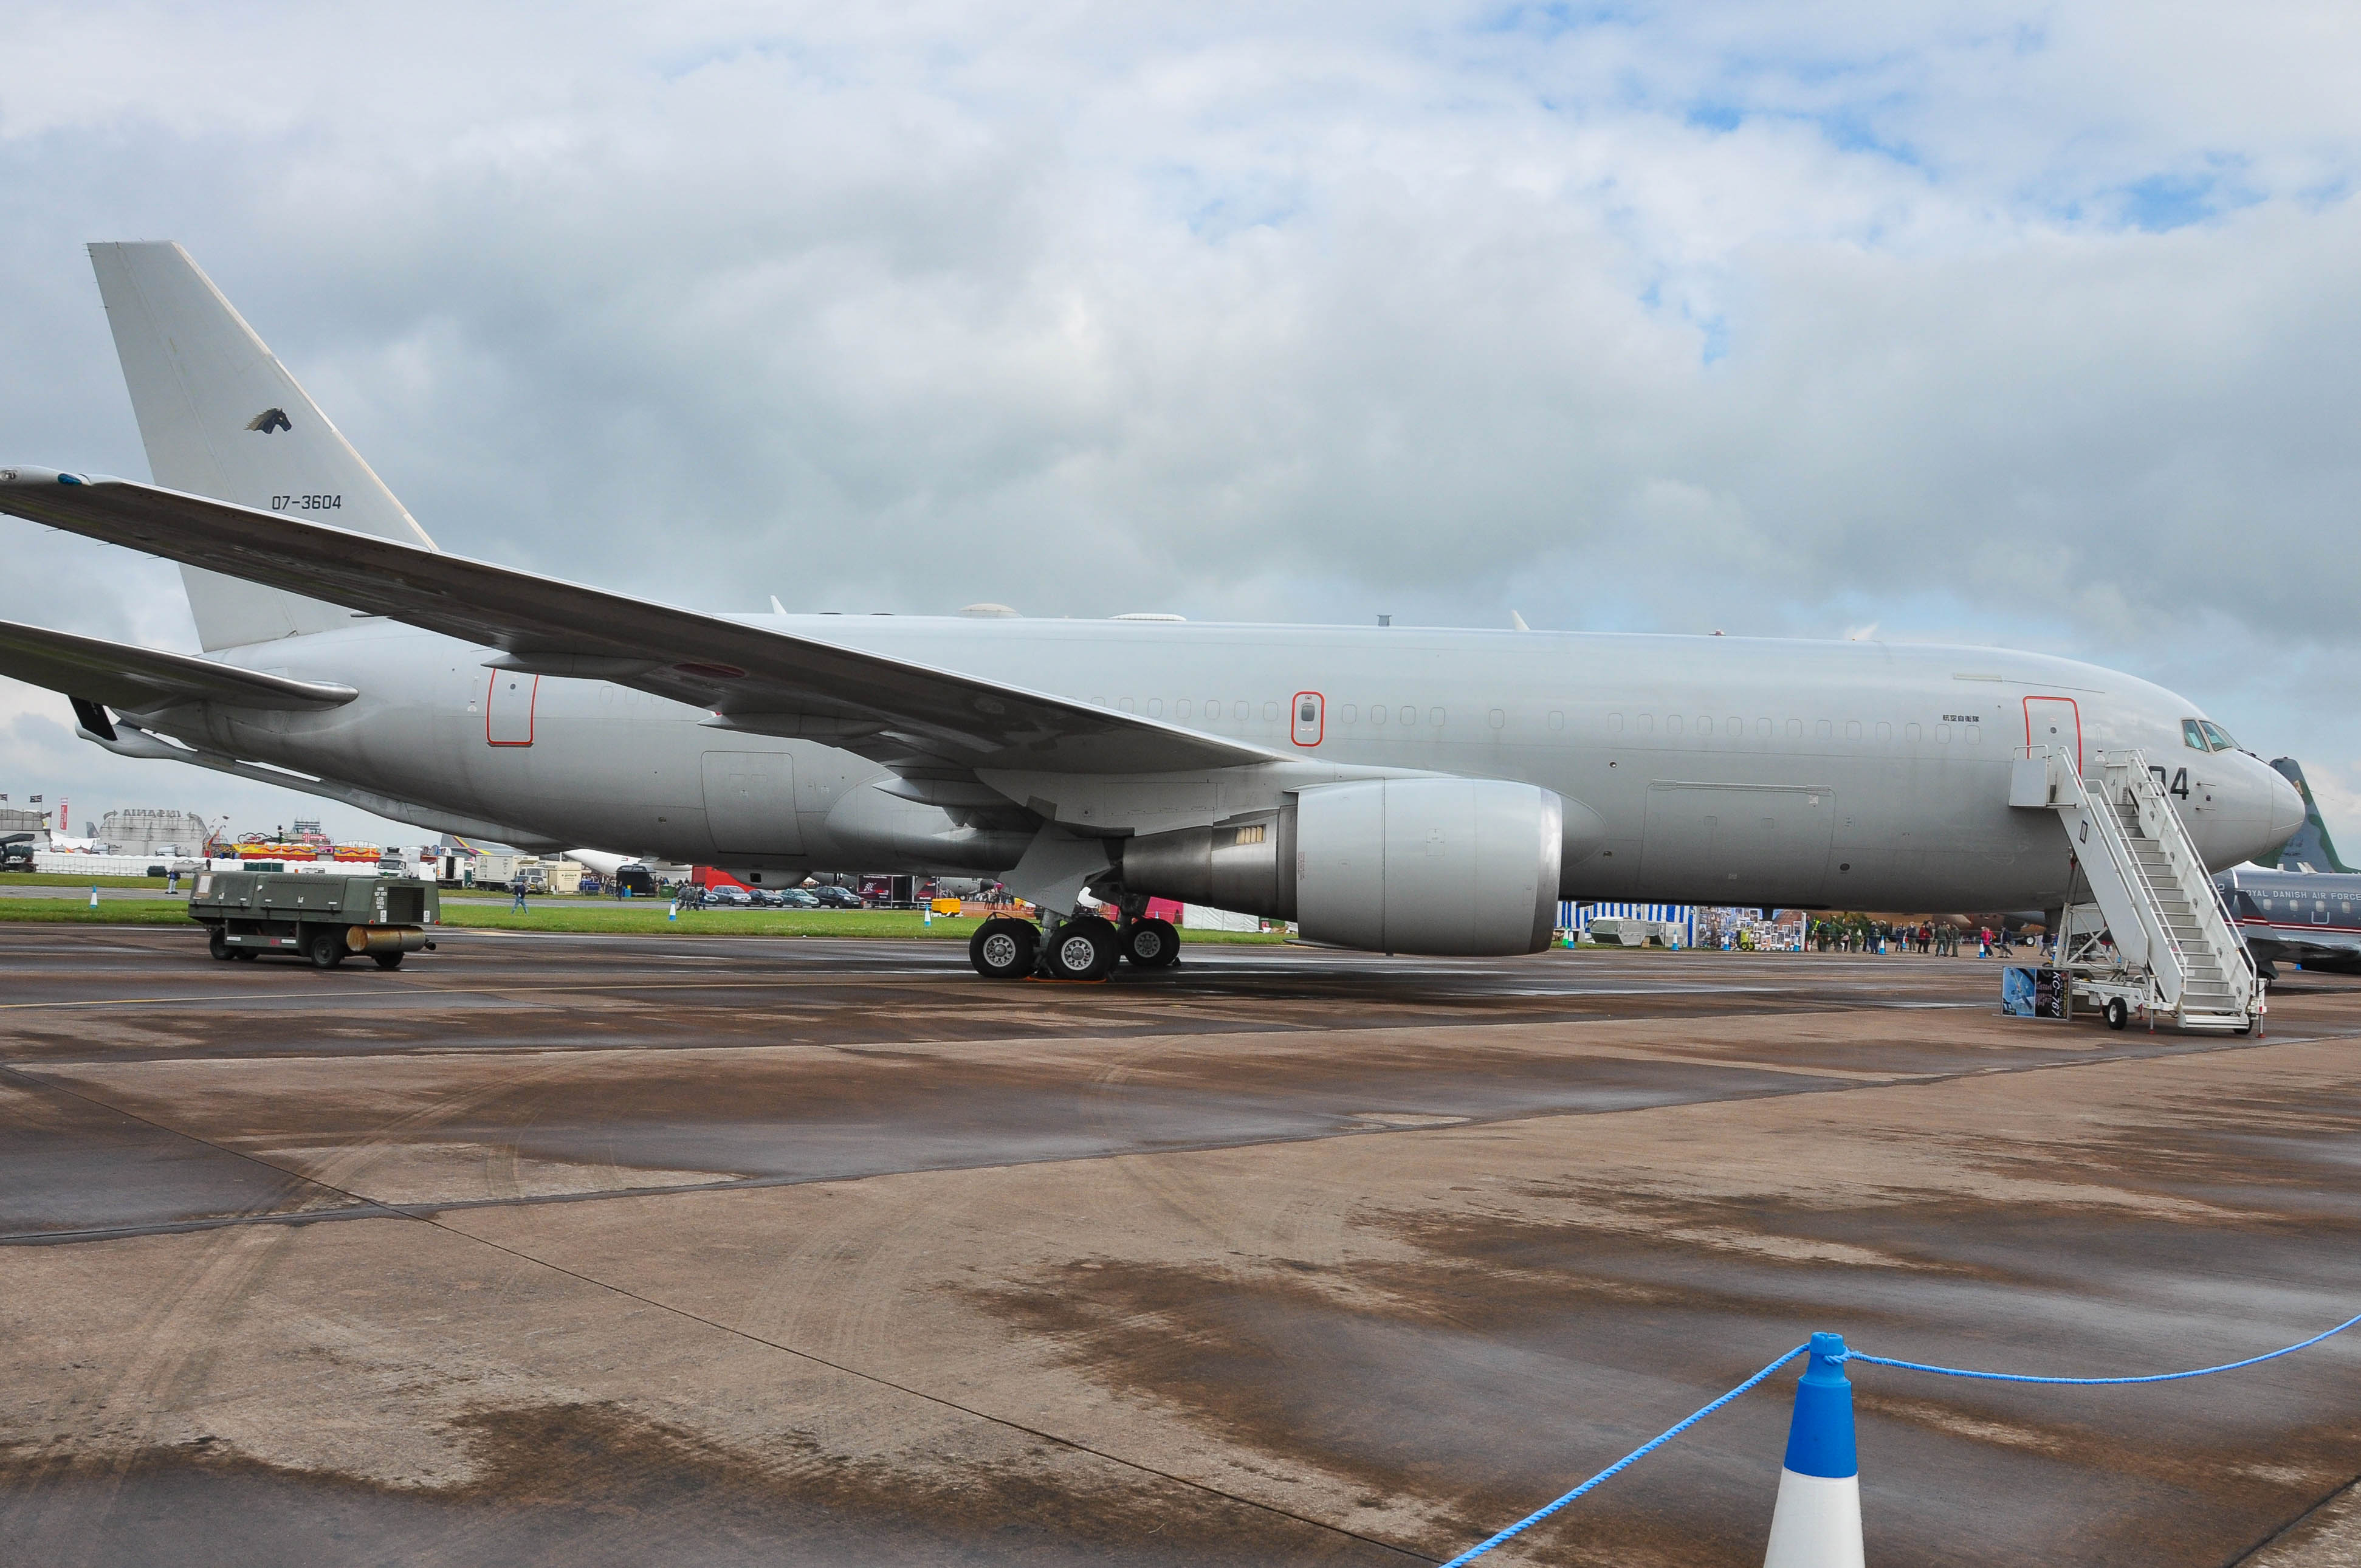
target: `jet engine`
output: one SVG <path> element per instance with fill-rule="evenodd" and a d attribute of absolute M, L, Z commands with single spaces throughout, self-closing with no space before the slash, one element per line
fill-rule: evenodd
<path fill-rule="evenodd" d="M 1307 939 L 1365 949 L 1439 956 L 1483 956 L 1533 952 L 1547 947 L 1555 921 L 1566 807 L 1558 795 L 1537 786 L 1493 779 L 1417 778 L 1360 781 L 1303 789 L 1292 805 L 1214 826 L 1140 837 L 1122 842 L 1119 874 L 1126 891 L 1298 922 Z"/>

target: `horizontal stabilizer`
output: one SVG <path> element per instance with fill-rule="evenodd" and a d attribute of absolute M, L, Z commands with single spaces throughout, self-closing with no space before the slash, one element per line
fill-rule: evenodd
<path fill-rule="evenodd" d="M 0 620 L 0 674 L 127 713 L 148 713 L 187 703 L 210 702 L 247 708 L 280 710 L 328 708 L 352 701 L 358 693 L 347 685 L 301 681 L 236 668 L 201 658 L 132 646 Z"/>
<path fill-rule="evenodd" d="M 0 510 L 152 554 L 376 614 L 515 654 L 514 667 L 539 668 L 553 658 L 609 661 L 607 679 L 711 710 L 776 734 L 786 720 L 813 724 L 856 749 L 872 740 L 967 765 L 1065 773 L 1147 773 L 1249 765 L 1281 760 L 1271 751 L 1130 714 L 770 629 L 543 577 L 399 542 L 135 483 L 27 467 L 0 468 Z"/>

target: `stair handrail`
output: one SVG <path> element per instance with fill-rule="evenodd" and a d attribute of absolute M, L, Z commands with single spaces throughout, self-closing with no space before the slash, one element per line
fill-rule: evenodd
<path fill-rule="evenodd" d="M 2224 979 L 2246 1009 L 2251 1009 L 2260 973 L 2223 903 L 2221 893 L 2156 772 L 2147 765 L 2144 752 L 2134 749 L 2125 754 L 2144 832 L 2157 843 L 2181 885 L 2192 916 L 2212 949 L 2223 956 Z M 2177 938 L 2171 944 L 2177 959 L 2185 957 Z"/>

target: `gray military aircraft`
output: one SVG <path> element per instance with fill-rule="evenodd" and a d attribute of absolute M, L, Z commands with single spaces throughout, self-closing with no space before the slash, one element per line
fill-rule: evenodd
<path fill-rule="evenodd" d="M 2361 874 L 2341 861 L 2300 764 L 2293 758 L 2278 758 L 2269 764 L 2299 791 L 2306 811 L 2304 826 L 2279 850 L 2276 871 L 2251 866 L 2236 867 L 2215 877 L 2241 935 L 2266 976 L 2277 979 L 2277 964 L 2286 960 L 2311 971 L 2361 972 Z"/>
<path fill-rule="evenodd" d="M 1122 958 L 1154 968 L 1177 951 L 1170 926 L 1140 916 L 1152 895 L 1298 921 L 1307 939 L 1390 953 L 1510 954 L 1546 946 L 1560 896 L 1809 907 L 2054 908 L 2068 896 L 2070 855 L 2056 813 L 2010 807 L 2010 762 L 2026 746 L 2147 750 L 2210 867 L 2271 851 L 2303 820 L 2297 792 L 2169 690 L 2069 660 L 1986 649 L 1672 636 L 1185 623 L 1169 617 L 1094 621 L 696 612 L 442 553 L 179 246 L 111 243 L 91 250 L 155 484 L 23 466 L 0 469 L 0 510 L 179 562 L 205 657 L 165 653 L 23 626 L 0 626 L 0 671 L 70 696 L 84 737 L 112 751 L 269 780 L 428 828 L 545 847 L 588 843 L 777 882 L 823 869 L 993 875 L 1043 909 L 1049 938 L 1013 919 L 987 924 L 971 951 L 983 974 L 1100 977 Z M 1118 917 L 1088 914 L 1087 890 Z"/>

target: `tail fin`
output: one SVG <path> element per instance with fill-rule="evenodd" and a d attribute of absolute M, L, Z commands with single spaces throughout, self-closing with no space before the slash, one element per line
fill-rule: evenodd
<path fill-rule="evenodd" d="M 2305 825 L 2279 850 L 2279 870 L 2352 873 L 2357 869 L 2343 863 L 2336 853 L 2315 799 L 2298 762 L 2290 757 L 2274 760 L 2269 765 L 2290 782 L 2301 795 L 2306 808 Z"/>
<path fill-rule="evenodd" d="M 88 247 L 156 485 L 262 510 L 294 511 L 313 521 L 434 548 L 431 540 L 182 248 L 171 242 L 97 243 Z M 184 565 L 184 583 L 203 647 L 208 651 L 350 625 L 351 610 Z"/>

